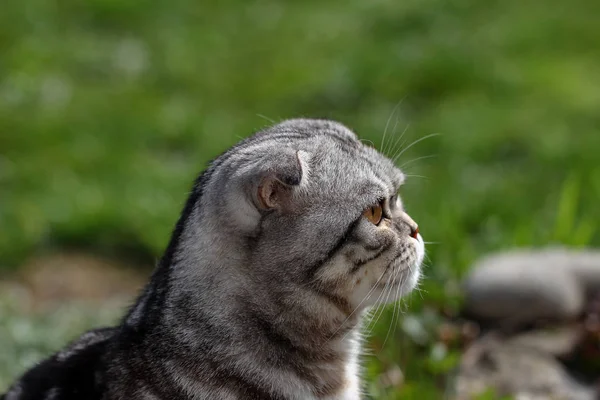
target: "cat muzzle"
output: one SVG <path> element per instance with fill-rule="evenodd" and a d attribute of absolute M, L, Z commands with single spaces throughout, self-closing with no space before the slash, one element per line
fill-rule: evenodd
<path fill-rule="evenodd" d="M 407 224 L 410 229 L 410 236 L 415 239 L 417 239 L 418 238 L 419 230 L 418 224 L 405 212 L 403 212 L 401 216 L 402 221 Z"/>

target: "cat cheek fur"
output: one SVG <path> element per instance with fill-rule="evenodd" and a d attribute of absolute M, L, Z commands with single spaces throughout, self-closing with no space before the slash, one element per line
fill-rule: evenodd
<path fill-rule="evenodd" d="M 391 220 L 384 220 L 377 227 L 364 220 L 359 221 L 353 233 L 351 242 L 347 245 L 343 254 L 331 260 L 327 267 L 322 269 L 318 277 L 321 282 L 331 288 L 337 296 L 345 298 L 353 310 L 360 310 L 379 303 L 393 302 L 403 295 L 411 291 L 417 285 L 420 274 L 419 267 L 423 259 L 424 249 L 422 238 L 415 239 L 409 236 L 411 230 L 402 217 Z"/>

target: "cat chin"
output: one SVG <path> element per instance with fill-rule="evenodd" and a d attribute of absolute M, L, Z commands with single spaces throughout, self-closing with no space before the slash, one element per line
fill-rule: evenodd
<path fill-rule="evenodd" d="M 410 292 L 415 289 L 418 285 L 420 279 L 421 273 L 421 269 L 420 264 L 416 264 L 412 267 L 411 268 L 411 272 L 408 278 L 404 283 L 403 293 L 406 294 Z"/>
<path fill-rule="evenodd" d="M 417 260 L 416 265 L 420 266 L 424 258 L 425 254 L 425 250 L 424 241 L 420 233 L 417 233 L 417 237 L 416 239 L 410 238 L 415 242 L 416 246 L 417 256 Z"/>
<path fill-rule="evenodd" d="M 405 281 L 404 286 L 404 293 L 407 293 L 413 290 L 418 286 L 419 280 L 421 276 L 421 266 L 424 259 L 425 254 L 425 250 L 424 241 L 421 235 L 417 234 L 417 239 L 410 238 L 415 244 L 416 254 L 416 258 L 413 264 L 410 268 L 410 274 Z"/>
<path fill-rule="evenodd" d="M 421 265 L 423 261 L 425 253 L 424 242 L 421 235 L 417 233 L 417 239 L 411 238 L 410 239 L 414 245 L 415 251 L 414 259 L 408 264 L 401 263 L 400 265 L 396 265 L 392 264 L 392 268 L 402 272 L 392 281 L 392 296 L 389 298 L 384 297 L 376 302 L 376 304 L 391 303 L 396 301 L 412 292 L 418 285 L 421 275 Z"/>

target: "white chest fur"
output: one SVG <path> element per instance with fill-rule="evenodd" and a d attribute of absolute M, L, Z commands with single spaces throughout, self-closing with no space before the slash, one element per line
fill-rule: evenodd
<path fill-rule="evenodd" d="M 349 358 L 345 366 L 345 381 L 346 383 L 342 392 L 338 394 L 324 398 L 323 400 L 361 400 L 361 392 L 359 372 L 360 340 L 358 331 L 354 331 L 340 345 L 346 346 L 350 350 L 349 354 Z"/>

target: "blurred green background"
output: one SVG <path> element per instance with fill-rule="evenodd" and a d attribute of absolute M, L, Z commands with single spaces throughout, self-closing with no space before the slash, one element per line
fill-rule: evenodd
<path fill-rule="evenodd" d="M 300 116 L 333 118 L 344 123 L 380 148 L 387 121 L 386 147 L 406 148 L 414 141 L 439 132 L 409 148 L 398 161 L 412 176 L 402 192 L 411 215 L 418 221 L 425 239 L 431 242 L 422 293 L 411 295 L 398 322 L 390 308 L 373 328 L 367 371 L 369 392 L 375 399 L 443 398 L 459 353 L 437 341 L 434 333 L 443 313 L 455 313 L 461 303 L 458 282 L 474 259 L 489 250 L 560 243 L 577 246 L 600 245 L 600 51 L 600 2 L 592 0 L 487 0 L 262 1 L 122 0 L 4 0 L 0 12 L 0 271 L 7 280 L 30 256 L 72 248 L 151 265 L 163 250 L 195 175 L 213 158 L 235 142 L 275 120 Z M 83 307 L 35 316 L 22 314 L 18 307 L 0 296 L 0 391 L 40 355 L 53 351 L 87 327 L 114 320 L 117 315 Z M 404 373 L 404 383 L 389 388 L 380 376 L 397 365 Z M 391 336 L 383 343 L 391 323 Z"/>

